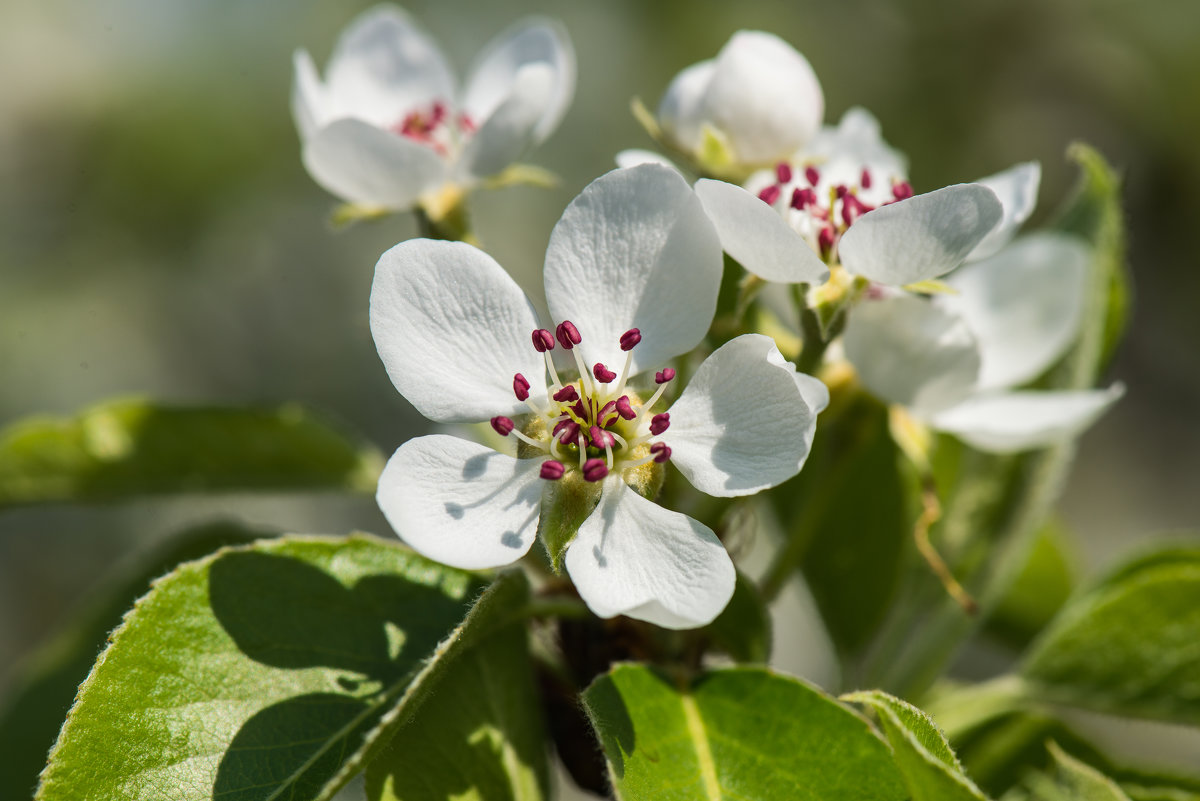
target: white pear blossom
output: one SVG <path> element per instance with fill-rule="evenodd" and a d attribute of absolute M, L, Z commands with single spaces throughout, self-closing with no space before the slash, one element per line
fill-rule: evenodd
<path fill-rule="evenodd" d="M 404 210 L 420 204 L 437 210 L 447 204 L 446 193 L 455 196 L 500 171 L 550 135 L 564 114 L 574 92 L 575 66 L 571 42 L 561 26 L 547 19 L 526 19 L 495 38 L 481 53 L 461 94 L 451 70 L 435 42 L 398 7 L 381 5 L 362 13 L 341 34 L 322 81 L 308 52 L 296 51 L 292 108 L 301 139 L 303 164 L 318 184 L 347 202 L 375 210 Z"/>
<path fill-rule="evenodd" d="M 658 107 L 657 122 L 667 143 L 685 154 L 706 173 L 744 175 L 756 167 L 790 156 L 818 132 L 824 115 L 824 101 L 821 87 L 808 61 L 790 45 L 774 35 L 758 31 L 739 31 L 725 44 L 716 58 L 692 65 L 677 75 L 668 87 Z"/>
<path fill-rule="evenodd" d="M 1004 453 L 1040 447 L 1078 434 L 1124 393 L 1121 384 L 1102 390 L 1046 391 L 1013 389 L 1039 376 L 1072 346 L 1080 333 L 1091 254 L 1079 238 L 1049 231 L 1021 237 L 989 258 L 962 267 L 946 279 L 953 292 L 929 298 L 898 292 L 878 293 L 867 298 L 848 321 L 844 337 L 845 352 L 866 387 L 885 400 L 905 406 L 912 416 L 933 428 L 952 433 L 980 450 Z"/>
<path fill-rule="evenodd" d="M 826 263 L 839 266 L 843 282 L 859 276 L 874 285 L 901 287 L 935 279 L 949 272 L 987 247 L 992 253 L 1030 213 L 1038 174 L 1036 165 L 1022 165 L 983 181 L 946 187 L 917 196 L 906 179 L 906 159 L 882 140 L 877 121 L 864 109 L 854 108 L 847 112 L 837 127 L 825 127 L 808 148 L 750 177 L 745 189 L 710 179 L 699 180 L 695 188 L 719 232 L 725 250 L 751 272 L 769 281 L 821 283 L 814 279 Z"/>
<path fill-rule="evenodd" d="M 381 357 L 396 388 L 423 414 L 436 422 L 489 421 L 496 433 L 520 439 L 518 459 L 454 436 L 433 435 L 416 438 L 399 447 L 381 476 L 377 498 L 392 527 L 416 550 L 443 563 L 470 569 L 507 565 L 528 552 L 547 500 L 569 485 L 594 502 L 565 553 L 565 567 L 587 605 L 599 616 L 629 615 L 670 629 L 706 625 L 724 608 L 734 590 L 735 570 L 721 543 L 705 525 L 651 501 L 669 460 L 702 492 L 720 496 L 743 496 L 775 485 L 798 473 L 810 450 L 817 414 L 829 400 L 824 384 L 793 369 L 768 337 L 752 334 L 733 339 L 710 355 L 669 408 L 664 393 L 677 376 L 667 362 L 695 347 L 704 338 L 715 310 L 722 261 L 718 239 L 693 192 L 679 175 L 658 165 L 613 170 L 588 186 L 569 206 L 551 234 L 544 273 L 547 302 L 556 325 L 544 329 L 522 291 L 490 256 L 466 244 L 422 239 L 403 242 L 382 255 L 371 293 L 371 329 Z"/>

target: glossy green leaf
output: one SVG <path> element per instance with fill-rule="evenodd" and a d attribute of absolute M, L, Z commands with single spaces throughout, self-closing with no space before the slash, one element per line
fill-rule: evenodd
<path fill-rule="evenodd" d="M 373 492 L 383 460 L 376 449 L 337 430 L 296 404 L 272 408 L 169 407 L 138 400 L 119 400 L 94 407 L 71 419 L 35 418 L 17 422 L 0 431 L 0 506 L 61 501 L 92 502 L 163 493 L 266 490 L 326 489 Z"/>
<path fill-rule="evenodd" d="M 1029 653 L 1020 672 L 1030 687 L 1028 691 L 1035 698 L 1117 714 L 1200 725 L 1200 549 L 1173 548 L 1132 561 L 1090 591 L 1071 601 Z"/>
<path fill-rule="evenodd" d="M 598 678 L 583 694 L 584 705 L 600 740 L 617 796 L 628 801 L 669 801 L 720 800 L 763 801 L 822 799 L 906 799 L 907 793 L 887 747 L 864 719 L 828 696 L 801 681 L 759 668 L 740 668 L 710 672 L 693 681 L 670 679 L 648 667 L 627 663 Z"/>
<path fill-rule="evenodd" d="M 99 589 L 85 597 L 79 607 L 79 615 L 22 664 L 0 710 L 0 798 L 29 798 L 35 793 L 39 775 L 80 685 L 87 677 L 97 657 L 106 645 L 108 634 L 121 623 L 122 615 L 149 589 L 151 581 L 182 562 L 204 556 L 225 545 L 242 544 L 271 535 L 267 532 L 251 530 L 233 523 L 214 523 L 186 531 L 105 580 Z"/>
<path fill-rule="evenodd" d="M 804 471 L 770 496 L 787 525 L 787 539 L 763 589 L 769 596 L 800 566 L 831 637 L 844 656 L 861 651 L 884 618 L 905 565 L 905 549 L 911 541 L 914 513 L 910 511 L 911 480 L 902 469 L 900 453 L 889 433 L 887 408 L 861 393 L 829 419 L 823 418 Z"/>
<path fill-rule="evenodd" d="M 509 620 L 528 598 L 528 584 L 521 573 L 502 574 L 463 617 L 480 584 L 471 575 L 429 562 L 397 544 L 362 536 L 342 539 L 290 537 L 223 551 L 180 567 L 157 582 L 126 616 L 82 688 L 57 742 L 37 795 L 38 800 L 90 798 L 154 799 L 207 799 L 330 798 L 395 730 L 410 720 L 458 654 Z"/>
<path fill-rule="evenodd" d="M 766 663 L 770 656 L 772 641 L 772 626 L 769 610 L 754 584 L 743 574 L 738 572 L 733 597 L 719 616 L 705 629 L 705 633 L 715 647 L 739 662 Z"/>
<path fill-rule="evenodd" d="M 518 621 L 481 640 L 452 662 L 434 693 L 366 767 L 366 797 L 372 801 L 442 801 L 449 798 L 476 798 L 491 801 L 537 801 L 550 795 L 541 707 L 535 686 L 525 627 Z"/>

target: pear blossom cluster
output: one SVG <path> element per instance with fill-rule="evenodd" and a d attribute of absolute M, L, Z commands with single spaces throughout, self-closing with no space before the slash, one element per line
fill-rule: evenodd
<path fill-rule="evenodd" d="M 1061 233 L 1016 234 L 1035 208 L 1041 168 L 1029 162 L 978 180 L 916 193 L 905 158 L 883 139 L 879 122 L 863 108 L 851 108 L 836 125 L 825 125 L 823 89 L 805 56 L 771 33 L 741 30 L 711 59 L 686 68 L 669 84 L 654 116 L 642 109 L 643 123 L 671 158 L 645 149 L 621 151 L 617 169 L 595 180 L 566 208 L 551 237 L 543 270 L 548 314 L 539 314 L 513 279 L 488 254 L 464 242 L 418 239 L 400 243 L 379 258 L 370 299 L 370 328 L 385 368 L 398 391 L 428 419 L 442 424 L 482 423 L 511 446 L 506 453 L 474 440 L 442 433 L 414 438 L 397 448 L 379 480 L 378 503 L 397 534 L 421 554 L 467 570 L 499 567 L 520 560 L 540 538 L 554 569 L 564 568 L 587 607 L 601 617 L 624 615 L 675 629 L 707 625 L 729 602 L 737 576 L 730 556 L 709 525 L 655 503 L 669 467 L 709 496 L 736 497 L 771 489 L 802 470 L 830 394 L 820 379 L 797 371 L 774 340 L 756 330 L 714 337 L 724 252 L 747 272 L 743 286 L 801 284 L 798 305 L 780 315 L 824 312 L 829 328 L 803 344 L 852 369 L 860 387 L 905 410 L 911 418 L 987 451 L 1008 452 L 1040 447 L 1080 433 L 1122 394 L 1121 386 L 1060 392 L 1027 388 L 1071 349 L 1079 335 L 1091 256 L 1086 243 Z M 319 185 L 363 209 L 446 214 L 485 179 L 499 175 L 554 131 L 574 92 L 575 62 L 569 38 L 558 24 L 538 18 L 521 22 L 485 47 L 461 93 L 438 47 L 402 10 L 382 5 L 353 21 L 336 45 L 323 81 L 306 51 L 296 53 L 293 105 L 306 168 Z"/>

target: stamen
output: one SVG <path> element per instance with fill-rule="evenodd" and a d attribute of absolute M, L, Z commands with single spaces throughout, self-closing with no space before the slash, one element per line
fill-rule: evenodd
<path fill-rule="evenodd" d="M 579 400 L 579 395 L 574 385 L 571 384 L 564 387 L 553 395 L 553 400 L 560 402 L 571 402 Z"/>
<path fill-rule="evenodd" d="M 513 389 L 517 399 L 520 401 L 526 401 L 529 397 L 530 383 L 522 374 L 518 373 L 514 375 L 513 384 Z"/>
<path fill-rule="evenodd" d="M 818 240 L 818 245 L 823 257 L 827 257 L 831 251 L 834 243 L 835 235 L 834 229 L 830 226 L 826 226 L 819 231 Z"/>
<path fill-rule="evenodd" d="M 580 470 L 583 470 L 587 462 L 586 445 L 584 435 L 580 432 L 577 442 L 580 466 Z"/>
<path fill-rule="evenodd" d="M 552 436 L 565 445 L 573 443 L 580 435 L 581 428 L 579 424 L 573 420 L 569 419 L 563 419 L 552 429 Z"/>
<path fill-rule="evenodd" d="M 593 368 L 593 374 L 598 382 L 608 384 L 617 378 L 617 374 L 609 369 L 601 363 L 597 362 Z"/>
<path fill-rule="evenodd" d="M 562 347 L 569 350 L 581 342 L 581 336 L 575 325 L 569 321 L 563 321 L 557 326 L 556 333 L 557 340 Z"/>
<path fill-rule="evenodd" d="M 785 184 L 792 182 L 793 174 L 790 164 L 783 162 L 779 162 L 775 168 L 775 172 L 778 183 Z"/>
<path fill-rule="evenodd" d="M 808 166 L 805 170 L 805 177 L 810 186 L 815 187 L 819 182 L 820 176 L 818 170 L 812 166 Z"/>
<path fill-rule="evenodd" d="M 490 423 L 493 429 L 499 434 L 506 437 L 514 430 L 514 423 L 510 418 L 503 416 L 497 416 L 490 419 Z"/>
<path fill-rule="evenodd" d="M 630 348 L 627 352 L 625 362 L 623 366 L 617 386 L 614 393 L 618 395 L 623 392 L 630 374 L 632 362 L 632 353 Z M 638 335 L 638 341 L 640 341 L 640 332 Z M 638 329 L 632 329 L 635 331 Z"/>
<path fill-rule="evenodd" d="M 650 451 L 653 456 L 654 462 L 662 464 L 669 460 L 671 453 L 671 448 L 662 442 L 656 442 L 650 446 Z"/>
<path fill-rule="evenodd" d="M 868 168 L 864 167 L 861 172 L 860 181 L 860 186 L 864 189 L 870 189 L 872 184 L 872 178 Z"/>
<path fill-rule="evenodd" d="M 585 479 L 590 482 L 600 481 L 608 475 L 609 469 L 604 459 L 598 458 L 593 458 L 588 460 L 581 466 L 581 470 Z"/>
<path fill-rule="evenodd" d="M 532 334 L 532 339 L 534 347 L 539 353 L 544 353 L 553 349 L 555 342 L 554 338 L 550 331 L 543 329 L 537 329 Z"/>
<path fill-rule="evenodd" d="M 544 354 L 546 365 L 555 386 L 561 386 L 562 384 L 555 367 L 550 353 L 547 350 Z"/>
<path fill-rule="evenodd" d="M 611 446 L 607 445 L 605 446 L 606 462 L 606 466 L 609 471 L 613 468 L 613 450 Z"/>
<path fill-rule="evenodd" d="M 565 467 L 560 461 L 554 460 L 548 460 L 542 463 L 540 470 L 540 478 L 547 480 L 558 480 L 565 474 Z"/>
<path fill-rule="evenodd" d="M 651 434 L 655 436 L 660 435 L 667 430 L 670 424 L 669 413 L 664 412 L 656 415 L 651 418 L 650 429 Z"/>
<path fill-rule="evenodd" d="M 621 335 L 620 340 L 620 344 L 621 350 L 627 352 L 633 349 L 641 340 L 640 330 L 636 328 L 632 328 Z"/>
<path fill-rule="evenodd" d="M 616 442 L 611 432 L 596 426 L 591 426 L 589 433 L 592 445 L 598 448 L 611 448 Z"/>
<path fill-rule="evenodd" d="M 774 205 L 781 195 L 781 188 L 777 185 L 771 185 L 760 191 L 758 195 L 758 198 L 769 205 Z"/>
<path fill-rule="evenodd" d="M 669 367 L 655 373 L 655 383 L 661 385 L 670 382 L 676 376 L 676 371 L 672 368 Z"/>
<path fill-rule="evenodd" d="M 609 401 L 600 409 L 597 415 L 597 422 L 602 426 L 606 426 L 614 420 L 620 414 L 617 408 L 617 401 Z"/>
<path fill-rule="evenodd" d="M 624 395 L 613 402 L 615 409 L 622 419 L 631 420 L 636 417 L 636 413 L 633 409 L 628 395 Z"/>
<path fill-rule="evenodd" d="M 816 201 L 816 194 L 814 190 L 810 188 L 796 188 L 793 192 L 790 204 L 792 209 L 802 210 L 811 205 L 815 205 Z"/>
<path fill-rule="evenodd" d="M 586 396 L 590 396 L 594 394 L 594 390 L 589 372 L 583 361 L 580 351 L 572 347 L 570 349 L 573 356 L 580 376 L 580 380 L 583 391 Z M 562 337 L 560 337 L 560 344 L 562 341 Z"/>
<path fill-rule="evenodd" d="M 912 197 L 914 193 L 912 186 L 906 181 L 901 181 L 893 184 L 892 190 L 893 196 L 897 201 Z"/>

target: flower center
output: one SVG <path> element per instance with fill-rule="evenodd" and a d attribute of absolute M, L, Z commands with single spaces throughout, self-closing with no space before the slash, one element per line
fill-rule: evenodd
<path fill-rule="evenodd" d="M 830 264 L 835 260 L 836 245 L 842 235 L 859 217 L 875 208 L 911 197 L 914 193 L 909 183 L 864 166 L 855 180 L 841 181 L 822 180 L 821 169 L 811 164 L 799 169 L 786 162 L 780 162 L 775 166 L 774 181 L 759 192 L 759 198 L 777 210 L 802 237 Z"/>
<path fill-rule="evenodd" d="M 598 361 L 589 370 L 576 346 L 583 340 L 579 330 L 569 320 L 559 324 L 554 333 L 542 328 L 532 332 L 533 347 L 544 356 L 549 380 L 545 390 L 546 406 L 532 396 L 530 380 L 519 373 L 514 376 L 513 389 L 518 400 L 525 402 L 536 416 L 520 431 L 509 417 L 493 417 L 490 425 L 503 436 L 514 435 L 548 457 L 542 464 L 541 478 L 555 481 L 576 468 L 587 482 L 600 481 L 612 472 L 621 473 L 654 462 L 662 465 L 670 458 L 671 448 L 657 438 L 670 427 L 669 413 L 651 413 L 676 373 L 671 367 L 655 373 L 656 390 L 644 403 L 638 393 L 627 388 L 633 348 L 642 340 L 637 328 L 622 333 L 619 344 L 626 357 L 619 373 Z M 579 378 L 563 382 L 551 358 L 556 344 L 573 354 Z"/>
<path fill-rule="evenodd" d="M 477 126 L 468 114 L 461 112 L 456 115 L 452 115 L 447 104 L 439 99 L 426 106 L 412 109 L 389 129 L 394 133 L 432 148 L 440 155 L 445 156 L 455 149 L 468 137 L 475 132 Z"/>

